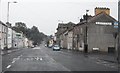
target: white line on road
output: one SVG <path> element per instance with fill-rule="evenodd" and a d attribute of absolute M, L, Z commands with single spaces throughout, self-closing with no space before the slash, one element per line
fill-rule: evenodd
<path fill-rule="evenodd" d="M 36 60 L 39 60 L 39 57 L 37 57 Z"/>
<path fill-rule="evenodd" d="M 15 63 L 15 61 L 12 61 L 12 63 Z"/>
<path fill-rule="evenodd" d="M 28 58 L 26 58 L 26 60 L 31 60 Z"/>
<path fill-rule="evenodd" d="M 41 61 L 44 59 L 40 58 Z"/>
<path fill-rule="evenodd" d="M 13 63 L 15 63 L 17 59 L 18 58 L 13 58 L 12 64 Z"/>
<path fill-rule="evenodd" d="M 11 66 L 12 65 L 8 65 L 7 68 L 10 68 Z"/>
<path fill-rule="evenodd" d="M 33 50 L 42 49 L 39 47 L 34 47 L 36 48 L 32 48 Z"/>
<path fill-rule="evenodd" d="M 14 63 L 18 60 L 19 60 L 22 55 L 18 56 L 17 58 L 13 58 L 12 64 L 13 63 Z"/>

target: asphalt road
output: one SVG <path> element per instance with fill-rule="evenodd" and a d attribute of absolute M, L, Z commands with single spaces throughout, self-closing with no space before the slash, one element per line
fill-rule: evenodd
<path fill-rule="evenodd" d="M 15 52 L 13 52 L 9 54 L 3 55 L 2 60 L 2 68 L 3 72 L 8 71 L 116 71 L 118 70 L 116 65 L 103 61 L 102 61 L 86 56 L 85 55 L 78 52 L 69 51 L 65 50 L 58 51 L 54 51 L 50 48 L 44 47 L 44 45 L 40 45 L 39 47 L 24 49 L 19 50 Z"/>

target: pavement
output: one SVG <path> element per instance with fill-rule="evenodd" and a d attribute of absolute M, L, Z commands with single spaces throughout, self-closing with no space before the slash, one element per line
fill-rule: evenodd
<path fill-rule="evenodd" d="M 117 58 L 118 57 L 114 54 L 110 54 L 106 53 L 105 54 L 97 53 L 92 53 L 94 54 L 89 54 L 90 57 L 94 57 L 99 59 L 102 60 L 114 63 L 118 63 Z"/>
<path fill-rule="evenodd" d="M 103 53 L 99 52 L 94 52 L 85 54 L 82 52 L 74 50 L 72 50 L 62 49 L 67 52 L 72 52 L 76 53 L 83 54 L 88 57 L 91 58 L 98 59 L 106 61 L 113 63 L 118 63 L 116 54 L 110 53 L 105 53 L 101 52 Z"/>
<path fill-rule="evenodd" d="M 10 53 L 21 50 L 22 49 L 24 48 L 16 48 L 18 49 L 14 49 L 4 50 L 1 51 L 1 55 L 9 54 Z"/>

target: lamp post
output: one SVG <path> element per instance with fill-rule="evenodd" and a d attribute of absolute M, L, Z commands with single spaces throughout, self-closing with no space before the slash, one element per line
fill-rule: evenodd
<path fill-rule="evenodd" d="M 7 15 L 7 22 L 9 25 L 9 13 L 10 7 L 10 3 L 18 3 L 15 1 L 13 2 L 8 2 L 8 6 Z"/>
<path fill-rule="evenodd" d="M 85 15 L 86 23 L 85 31 L 86 35 L 85 33 L 85 39 L 84 48 L 84 52 L 87 53 L 88 52 L 88 48 L 87 39 L 88 27 L 87 27 L 88 15 L 88 11 L 90 10 L 86 10 L 86 17 Z"/>
<path fill-rule="evenodd" d="M 88 19 L 88 14 L 89 10 L 86 10 L 86 24 Z"/>
<path fill-rule="evenodd" d="M 2 3 L 1 2 L 3 1 L 0 0 L 0 19 L 1 21 L 1 17 L 2 13 L 1 15 L 2 11 L 1 13 L 2 9 L 1 5 Z"/>

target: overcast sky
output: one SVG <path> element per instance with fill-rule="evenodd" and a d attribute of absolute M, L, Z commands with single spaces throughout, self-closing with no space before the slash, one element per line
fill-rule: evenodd
<path fill-rule="evenodd" d="M 10 3 L 10 11 L 9 16 L 10 14 L 9 22 L 11 22 L 14 26 L 15 22 L 22 22 L 26 23 L 27 27 L 31 28 L 33 25 L 38 27 L 39 31 L 44 33 L 48 35 L 54 34 L 58 25 L 59 22 L 60 24 L 62 20 L 65 23 L 72 21 L 71 22 L 77 23 L 79 22 L 79 18 L 81 18 L 83 14 L 85 14 L 87 8 L 89 11 L 89 13 L 87 14 L 94 15 L 94 8 L 97 7 L 105 7 L 110 8 L 110 15 L 116 19 L 118 18 L 118 4 L 117 0 L 1 0 L 1 5 L 0 3 L 1 10 L 0 8 L 1 17 L 0 19 L 5 23 L 7 19 L 7 2 L 17 1 L 19 3 L 13 4 L 15 3 Z M 59 20 L 61 21 L 58 21 Z"/>

